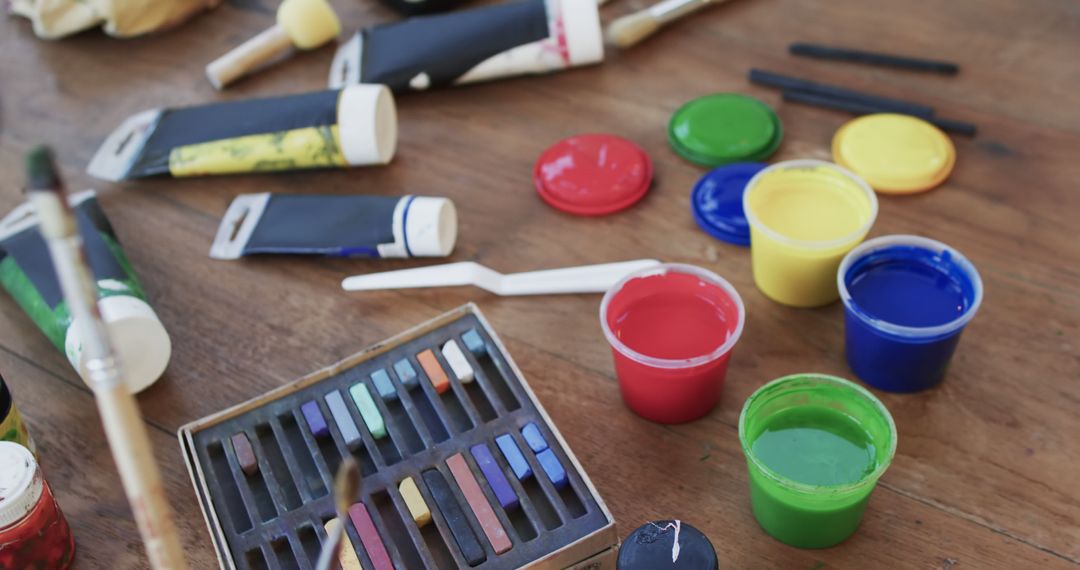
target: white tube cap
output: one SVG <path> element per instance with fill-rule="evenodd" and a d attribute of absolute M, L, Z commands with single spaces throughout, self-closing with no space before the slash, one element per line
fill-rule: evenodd
<path fill-rule="evenodd" d="M 118 295 L 99 299 L 99 307 L 121 366 L 125 384 L 131 393 L 138 393 L 150 386 L 164 373 L 171 357 L 171 341 L 166 330 L 149 304 L 134 296 Z M 73 322 L 66 334 L 65 351 L 72 365 L 82 377 L 86 378 L 86 372 L 82 344 L 77 323 Z"/>
<path fill-rule="evenodd" d="M 342 91 L 338 103 L 338 125 L 342 153 L 348 163 L 353 166 L 388 164 L 396 153 L 398 128 L 395 100 L 392 93 L 385 85 L 360 84 L 345 87 Z"/>
<path fill-rule="evenodd" d="M 604 58 L 604 47 L 603 34 L 597 2 L 582 0 L 560 0 L 560 11 L 565 32 L 569 60 L 571 66 L 587 65 L 602 62 Z"/>
<path fill-rule="evenodd" d="M 415 257 L 445 257 L 451 253 L 456 243 L 458 224 L 456 209 L 452 201 L 446 198 L 428 197 L 415 197 L 409 204 L 404 220 L 406 241 L 410 254 Z"/>
<path fill-rule="evenodd" d="M 16 443 L 4 441 L 0 443 L 0 528 L 7 527 L 25 517 L 33 510 L 42 494 L 44 486 L 42 477 L 38 476 L 38 465 L 32 453 L 25 447 Z"/>

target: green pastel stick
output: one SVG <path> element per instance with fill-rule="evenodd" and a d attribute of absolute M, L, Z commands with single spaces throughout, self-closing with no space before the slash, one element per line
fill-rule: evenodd
<path fill-rule="evenodd" d="M 352 386 L 349 390 L 351 396 L 367 427 L 373 438 L 378 439 L 385 437 L 387 433 L 384 421 L 367 387 L 364 383 L 359 383 Z"/>

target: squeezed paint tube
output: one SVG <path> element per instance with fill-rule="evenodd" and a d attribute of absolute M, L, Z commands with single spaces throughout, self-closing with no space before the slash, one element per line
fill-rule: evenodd
<path fill-rule="evenodd" d="M 100 310 L 124 368 L 126 385 L 132 393 L 143 390 L 159 378 L 166 368 L 171 355 L 171 340 L 148 301 L 141 285 L 93 191 L 85 191 L 69 197 L 75 211 L 88 260 L 96 279 Z M 0 223 L 0 283 L 54 345 L 66 355 L 70 363 L 84 378 L 83 344 L 64 299 L 46 243 L 39 230 L 37 216 L 28 202 L 13 209 Z"/>
<path fill-rule="evenodd" d="M 360 31 L 338 49 L 330 70 L 329 84 L 333 87 L 356 84 L 378 83 L 387 85 L 394 91 L 421 90 L 444 85 L 468 83 L 524 74 L 552 72 L 571 67 L 602 62 L 604 52 L 597 2 L 585 0 L 516 0 L 507 3 L 437 15 L 416 17 L 399 22 L 369 27 Z"/>
<path fill-rule="evenodd" d="M 457 235 L 457 217 L 453 202 L 446 198 L 407 196 L 403 197 L 306 195 L 260 193 L 241 195 L 234 200 L 225 214 L 210 251 L 210 258 L 228 260 L 256 254 L 301 254 L 350 257 L 401 258 L 414 257 L 446 257 L 453 250 Z"/>
<path fill-rule="evenodd" d="M 383 85 L 354 85 L 342 89 L 270 98 L 233 101 L 180 108 L 147 110 L 131 116 L 109 135 L 95 154 L 87 169 L 92 176 L 111 181 L 158 175 L 189 176 L 385 164 L 393 158 L 397 141 L 397 118 L 393 95 Z"/>

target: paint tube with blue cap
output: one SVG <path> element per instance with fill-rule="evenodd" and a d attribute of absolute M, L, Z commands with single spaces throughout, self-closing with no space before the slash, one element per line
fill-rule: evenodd
<path fill-rule="evenodd" d="M 603 37 L 596 0 L 513 0 L 504 3 L 434 15 L 409 18 L 402 21 L 372 26 L 361 30 L 339 48 L 330 70 L 329 83 L 332 88 L 357 84 L 383 84 L 395 91 L 423 90 L 446 85 L 456 85 L 519 75 L 547 73 L 602 62 L 604 55 Z"/>
<path fill-rule="evenodd" d="M 342 257 L 399 258 L 420 257 L 446 257 L 453 251 L 457 235 L 457 216 L 453 202 L 446 198 L 413 196 L 397 197 L 354 195 L 302 195 L 262 193 L 240 195 L 232 202 L 223 219 L 211 248 L 210 258 L 229 260 L 251 255 L 270 254 L 314 255 Z"/>

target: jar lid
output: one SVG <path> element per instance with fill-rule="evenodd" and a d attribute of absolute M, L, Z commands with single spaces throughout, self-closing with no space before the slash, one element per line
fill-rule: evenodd
<path fill-rule="evenodd" d="M 719 167 L 707 173 L 695 184 L 691 196 L 692 213 L 698 226 L 717 239 L 740 246 L 750 246 L 750 229 L 743 206 L 743 195 L 749 180 L 768 165 L 761 163 L 734 163 Z"/>
<path fill-rule="evenodd" d="M 927 121 L 907 115 L 883 113 L 863 116 L 848 122 L 837 131 L 832 141 L 832 154 L 835 162 L 860 176 L 878 192 L 902 194 L 922 192 L 940 185 L 952 172 L 956 159 L 955 148 L 950 138 L 938 128 Z"/>
<path fill-rule="evenodd" d="M 782 139 L 782 125 L 777 115 L 770 107 L 753 97 L 732 93 L 721 93 L 709 95 L 692 100 L 676 111 L 670 121 L 668 131 L 669 141 L 676 153 L 692 163 L 712 167 L 734 162 L 763 160 L 775 152 Z"/>
<path fill-rule="evenodd" d="M 584 134 L 565 139 L 550 147 L 541 154 L 534 168 L 534 183 L 541 198 L 551 206 L 574 215 L 595 216 L 613 213 L 629 207 L 644 197 L 652 184 L 653 168 L 651 159 L 638 145 L 624 138 L 606 134 Z"/>
<path fill-rule="evenodd" d="M 0 528 L 6 527 L 20 520 L 33 510 L 43 492 L 43 480 L 37 476 L 38 466 L 33 454 L 25 447 L 15 442 L 0 442 Z"/>
<path fill-rule="evenodd" d="M 666 520 L 646 523 L 637 529 L 622 542 L 617 560 L 616 570 L 655 570 L 661 568 L 675 570 L 718 570 L 719 566 L 714 547 L 707 537 L 694 527 L 680 520 Z"/>

